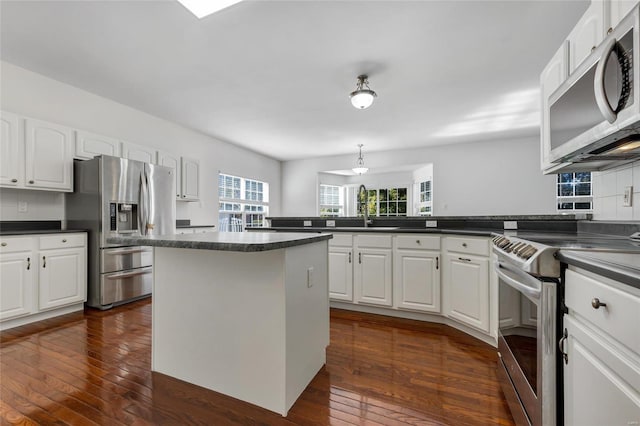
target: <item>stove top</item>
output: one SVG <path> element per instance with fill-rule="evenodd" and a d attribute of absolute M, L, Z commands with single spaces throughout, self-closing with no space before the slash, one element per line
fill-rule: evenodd
<path fill-rule="evenodd" d="M 610 253 L 614 256 L 625 253 L 640 253 L 640 241 L 635 241 L 625 236 L 613 236 L 597 234 L 567 234 L 553 233 L 511 232 L 505 231 L 504 235 L 496 235 L 493 239 L 493 250 L 500 261 L 507 262 L 532 275 L 543 277 L 552 277 L 556 278 L 560 276 L 560 263 L 556 256 L 558 249 L 566 250 Z"/>

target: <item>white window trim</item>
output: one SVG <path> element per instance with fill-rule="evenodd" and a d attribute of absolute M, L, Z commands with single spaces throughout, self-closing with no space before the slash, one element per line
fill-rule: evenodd
<path fill-rule="evenodd" d="M 242 232 L 244 232 L 244 228 L 247 227 L 246 218 L 246 214 L 261 214 L 266 218 L 269 213 L 269 183 L 258 179 L 243 177 L 218 171 L 218 178 L 222 175 L 240 179 L 240 194 L 241 198 L 218 197 L 218 221 L 220 221 L 220 214 L 240 214 L 242 221 Z M 246 181 L 255 181 L 263 184 L 263 199 L 262 201 L 246 199 Z M 244 210 L 246 205 L 254 205 L 265 206 L 265 212 L 253 212 Z M 240 204 L 240 211 L 230 210 L 221 210 L 222 203 Z M 266 220 L 263 220 L 263 226 L 267 226 Z"/>
<path fill-rule="evenodd" d="M 346 216 L 346 190 L 345 186 L 325 183 L 320 183 L 318 187 L 318 214 L 322 217 L 322 208 L 339 208 L 340 210 L 338 216 L 330 216 L 333 217 L 342 217 Z M 326 186 L 335 187 L 339 188 L 339 196 L 340 204 L 322 204 L 321 187 Z"/>

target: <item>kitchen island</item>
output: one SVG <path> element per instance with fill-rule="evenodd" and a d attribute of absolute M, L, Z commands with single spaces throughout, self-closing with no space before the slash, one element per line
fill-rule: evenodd
<path fill-rule="evenodd" d="M 269 233 L 227 233 L 212 232 L 201 234 L 169 235 L 141 237 L 118 237 L 107 240 L 112 244 L 154 246 L 154 271 L 152 329 L 152 370 L 243 400 L 286 416 L 289 409 L 326 361 L 325 350 L 329 343 L 328 256 L 328 244 L 331 234 Z"/>

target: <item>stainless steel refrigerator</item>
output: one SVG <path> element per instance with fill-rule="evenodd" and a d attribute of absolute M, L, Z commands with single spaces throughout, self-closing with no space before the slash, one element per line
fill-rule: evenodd
<path fill-rule="evenodd" d="M 175 233 L 175 169 L 132 160 L 102 155 L 91 160 L 74 162 L 74 192 L 65 196 L 67 228 L 87 229 L 89 233 L 88 264 L 88 306 L 104 309 L 150 295 L 152 290 L 152 269 L 153 253 L 151 247 L 114 245 L 106 243 L 109 237 L 127 235 L 158 235 Z"/>

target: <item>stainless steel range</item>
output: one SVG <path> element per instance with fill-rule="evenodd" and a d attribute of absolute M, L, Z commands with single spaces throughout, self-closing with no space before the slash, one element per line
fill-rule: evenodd
<path fill-rule="evenodd" d="M 552 426 L 557 424 L 560 417 L 561 377 L 557 363 L 559 358 L 556 341 L 561 325 L 560 301 L 562 294 L 560 283 L 560 263 L 554 256 L 558 249 L 551 246 L 514 237 L 496 236 L 493 240 L 493 249 L 497 259 L 493 265 L 499 281 L 498 371 L 502 387 L 517 425 L 539 425 Z"/>

